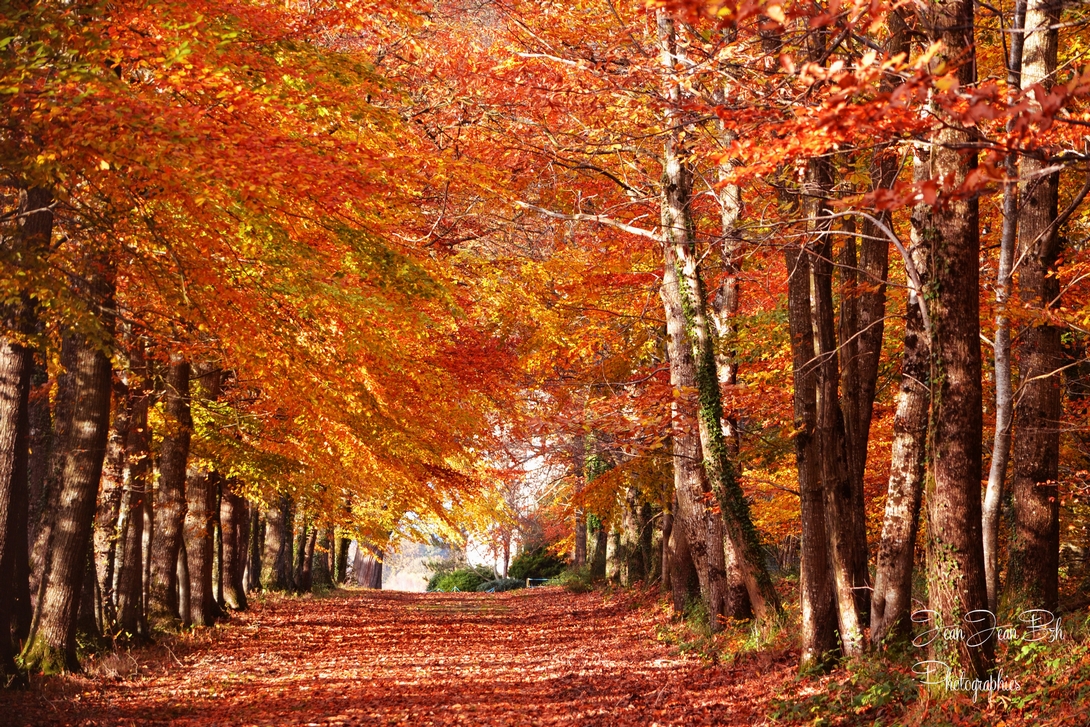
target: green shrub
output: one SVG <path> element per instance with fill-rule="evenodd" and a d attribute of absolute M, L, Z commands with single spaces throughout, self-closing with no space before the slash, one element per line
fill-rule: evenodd
<path fill-rule="evenodd" d="M 594 587 L 589 565 L 578 568 L 574 568 L 566 570 L 550 580 L 548 585 L 559 585 L 563 587 L 567 590 L 574 593 L 584 593 L 592 591 Z"/>
<path fill-rule="evenodd" d="M 493 569 L 483 566 L 462 568 L 444 573 L 436 573 L 428 583 L 428 590 L 447 592 L 457 590 L 462 592 L 475 591 L 480 584 L 496 579 Z"/>
<path fill-rule="evenodd" d="M 508 572 L 510 578 L 524 581 L 529 578 L 538 579 L 548 579 L 556 577 L 566 569 L 567 565 L 565 561 L 551 553 L 544 547 L 539 547 L 519 554 L 511 563 Z"/>
<path fill-rule="evenodd" d="M 514 578 L 500 578 L 487 581 L 476 587 L 477 592 L 501 592 L 519 589 L 525 587 L 525 582 Z"/>

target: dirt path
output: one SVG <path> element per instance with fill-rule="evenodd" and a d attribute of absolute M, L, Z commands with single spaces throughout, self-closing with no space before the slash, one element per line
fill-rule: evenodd
<path fill-rule="evenodd" d="M 237 725 L 487 724 L 491 725 L 616 724 L 714 724 L 749 725 L 763 723 L 770 691 L 792 674 L 789 663 L 710 668 L 697 659 L 680 656 L 654 640 L 654 615 L 621 599 L 548 588 L 502 594 L 413 594 L 386 592 L 348 592 L 321 599 L 272 598 L 223 626 L 182 642 L 171 652 L 161 649 L 108 660 L 87 676 L 52 679 L 36 692 L 0 695 L 0 723 L 19 725 L 126 725 L 130 724 Z"/>

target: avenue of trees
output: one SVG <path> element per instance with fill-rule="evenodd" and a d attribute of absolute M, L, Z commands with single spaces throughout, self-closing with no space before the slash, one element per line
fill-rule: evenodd
<path fill-rule="evenodd" d="M 0 236 L 0 625 L 0 672 L 78 670 L 77 629 L 120 640 L 215 621 L 257 589 L 305 591 L 344 580 L 349 540 L 361 542 L 358 579 L 380 588 L 383 549 L 402 535 L 485 539 L 507 566 L 514 543 L 550 542 L 591 576 L 659 584 L 680 611 L 697 597 L 718 629 L 732 617 L 778 626 L 797 620 L 800 667 L 820 667 L 906 639 L 921 600 L 934 627 L 962 625 L 971 612 L 1062 608 L 1088 576 L 1090 260 L 1086 231 L 1090 114 L 1084 9 L 1052 0 L 817 3 L 468 0 L 316 4 L 118 2 L 16 3 L 0 15 Z M 982 677 L 995 668 L 995 639 L 931 641 L 931 657 Z M 798 588 L 784 586 L 776 571 L 798 567 Z"/>

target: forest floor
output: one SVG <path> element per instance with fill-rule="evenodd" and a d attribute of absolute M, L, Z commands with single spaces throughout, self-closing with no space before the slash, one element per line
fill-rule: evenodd
<path fill-rule="evenodd" d="M 338 591 L 322 597 L 267 597 L 215 628 L 194 630 L 157 646 L 89 659 L 85 675 L 38 679 L 30 691 L 0 693 L 0 722 L 13 725 L 296 725 L 467 724 L 500 725 L 619 724 L 750 725 L 766 723 L 775 697 L 796 678 L 793 656 L 758 654 L 730 665 L 716 665 L 656 640 L 667 615 L 639 594 L 572 593 L 551 587 L 497 594 L 417 594 L 377 591 Z"/>

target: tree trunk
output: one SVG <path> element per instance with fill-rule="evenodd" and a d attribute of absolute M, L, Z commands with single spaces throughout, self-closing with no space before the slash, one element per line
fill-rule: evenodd
<path fill-rule="evenodd" d="M 592 580 L 600 580 L 606 578 L 607 566 L 608 532 L 604 524 L 600 522 L 598 528 L 595 532 L 595 546 L 591 563 L 591 576 Z"/>
<path fill-rule="evenodd" d="M 1027 156 L 1022 158 L 1023 204 L 1018 233 L 1019 285 L 1028 308 L 1036 315 L 1019 338 L 1017 352 L 1022 381 L 1015 419 L 1016 429 L 1011 485 L 1014 519 L 1010 547 L 1008 577 L 1011 585 L 1028 607 L 1055 610 L 1058 598 L 1059 518 L 1059 493 L 1058 488 L 1060 427 L 1062 414 L 1061 329 L 1049 320 L 1050 311 L 1059 305 L 1060 287 L 1055 272 L 1062 241 L 1056 228 L 1059 174 L 1053 173 L 1041 178 L 1041 172 L 1052 162 Z M 1053 85 L 1056 68 L 1060 4 L 1043 0 L 1029 0 L 1026 13 L 1022 74 L 1024 88 L 1039 84 L 1047 90 Z"/>
<path fill-rule="evenodd" d="M 93 530 L 93 547 L 96 581 L 100 598 L 99 631 L 104 634 L 112 632 L 116 624 L 115 595 L 113 587 L 118 551 L 119 534 L 118 525 L 124 489 L 124 484 L 128 434 L 131 420 L 130 401 L 126 384 L 119 373 L 114 376 L 113 387 L 113 421 L 107 439 L 107 448 Z"/>
<path fill-rule="evenodd" d="M 800 497 L 801 538 L 800 555 L 800 590 L 802 639 L 799 669 L 806 670 L 822 667 L 837 650 L 836 625 L 836 604 L 827 548 L 825 506 L 816 441 L 817 419 L 817 373 L 810 299 L 810 258 L 803 247 L 799 246 L 785 251 L 788 276 L 788 312 L 792 351 L 794 387 L 794 439 Z"/>
<path fill-rule="evenodd" d="M 58 438 L 53 469 L 61 475 L 47 567 L 42 580 L 43 595 L 36 608 L 35 626 L 23 654 L 24 663 L 28 670 L 50 672 L 78 669 L 75 638 L 76 617 L 90 539 L 97 491 L 101 476 L 109 424 L 111 384 L 111 362 L 105 352 L 81 334 L 69 331 L 63 338 L 61 358 L 69 379 L 71 402 L 62 407 L 58 393 Z M 90 297 L 107 309 L 112 307 L 113 271 L 99 257 L 89 255 L 87 269 Z M 113 316 L 102 316 L 102 322 L 108 336 L 113 333 Z"/>
<path fill-rule="evenodd" d="M 347 579 L 347 562 L 351 539 L 342 535 L 337 538 L 335 561 L 334 582 L 339 585 L 345 583 Z"/>
<path fill-rule="evenodd" d="M 308 593 L 312 591 L 314 580 L 313 576 L 314 570 L 314 557 L 317 540 L 318 528 L 312 525 L 310 528 L 303 551 L 303 561 L 300 582 L 297 589 L 302 593 Z"/>
<path fill-rule="evenodd" d="M 841 318 L 850 324 L 842 329 L 841 342 L 846 343 L 852 339 L 850 364 L 845 366 L 841 376 L 841 394 L 856 520 L 856 530 L 863 551 L 858 563 L 862 565 L 862 577 L 869 578 L 867 549 L 864 480 L 884 332 L 890 242 L 879 225 L 871 218 L 864 218 L 855 278 L 858 288 L 843 299 L 841 305 L 849 307 L 848 315 Z M 876 189 L 888 189 L 894 184 L 901 169 L 901 158 L 887 149 L 876 150 L 871 169 L 872 186 Z M 892 9 L 888 15 L 889 38 L 886 44 L 887 56 L 893 57 L 910 51 L 908 28 L 898 9 Z M 856 593 L 863 623 L 870 622 L 868 591 L 862 590 Z M 888 210 L 876 213 L 878 222 L 892 228 L 892 215 Z M 889 92 L 899 80 L 886 75 L 881 82 L 881 90 Z M 855 239 L 851 237 L 849 247 L 854 250 Z"/>
<path fill-rule="evenodd" d="M 977 199 L 943 197 L 930 210 L 930 229 L 925 231 L 932 263 L 930 293 L 932 409 L 929 430 L 929 467 L 927 487 L 928 527 L 928 587 L 930 608 L 939 628 L 973 628 L 963 619 L 987 606 L 981 528 L 982 421 L 981 356 L 979 338 L 979 248 Z M 969 87 L 975 79 L 972 0 L 943 0 L 929 7 L 931 40 L 944 43 L 932 62 L 956 66 L 959 83 Z M 976 162 L 976 154 L 965 149 L 974 137 L 968 131 L 946 125 L 932 135 L 931 175 L 951 185 L 961 185 Z M 948 640 L 934 639 L 931 643 L 932 658 L 946 663 L 955 675 L 960 672 L 984 678 L 994 664 L 994 640 L 989 638 L 977 648 L 969 639 Z"/>
<path fill-rule="evenodd" d="M 33 604 L 36 600 L 43 570 L 46 545 L 51 529 L 51 513 L 47 507 L 51 500 L 48 495 L 51 448 L 53 437 L 53 418 L 50 397 L 54 382 L 49 378 L 44 362 L 36 355 L 32 363 L 29 405 L 28 502 L 29 549 L 29 590 Z M 28 632 L 23 632 L 24 639 Z"/>
<path fill-rule="evenodd" d="M 165 426 L 160 456 L 160 472 L 158 493 L 154 514 L 154 536 L 151 549 L 151 569 L 147 607 L 148 617 L 151 621 L 169 623 L 188 616 L 187 612 L 180 610 L 178 595 L 181 584 L 177 579 L 179 552 L 183 546 L 183 528 L 186 512 L 185 481 L 192 427 L 190 396 L 190 364 L 179 354 L 172 354 L 166 377 L 164 398 Z"/>
<path fill-rule="evenodd" d="M 1000 248 L 995 288 L 996 328 L 993 347 L 995 390 L 995 427 L 989 472 L 982 514 L 983 545 L 988 608 L 993 613 L 997 613 L 999 588 L 999 535 L 1002 504 L 1009 460 L 1014 407 L 1010 321 L 1007 309 L 1013 285 L 1012 275 L 1017 237 L 1019 209 L 1017 154 L 1009 153 L 1005 161 L 1005 169 L 1009 180 L 1004 183 Z M 1008 60 L 1008 94 L 1012 104 L 1017 101 L 1020 84 L 1026 5 L 1026 0 L 1016 0 L 1015 4 Z M 1013 121 L 1008 121 L 1008 132 L 1012 129 Z"/>
<path fill-rule="evenodd" d="M 831 171 L 826 160 L 810 160 L 810 195 L 805 202 L 811 228 L 817 236 L 809 245 L 812 325 L 817 357 L 811 365 L 816 366 L 816 438 L 825 503 L 826 534 L 835 593 L 840 644 L 845 656 L 853 656 L 861 652 L 863 633 L 857 603 L 857 593 L 867 593 L 865 536 L 856 532 L 860 524 L 856 512 L 861 505 L 856 499 L 862 494 L 855 491 L 849 467 L 844 418 L 838 394 L 839 368 L 832 295 L 832 237 L 828 232 L 823 194 L 831 187 Z"/>
<path fill-rule="evenodd" d="M 585 512 L 582 500 L 582 492 L 585 486 L 585 479 L 584 472 L 586 455 L 585 450 L 585 441 L 582 434 L 577 434 L 573 439 L 573 473 L 575 478 L 574 493 L 574 555 L 573 564 L 576 569 L 585 565 L 587 554 L 587 533 Z"/>
<path fill-rule="evenodd" d="M 147 421 L 150 398 L 147 367 L 143 340 L 136 340 L 130 348 L 130 369 L 128 375 L 128 405 L 130 416 L 126 445 L 125 492 L 127 519 L 117 590 L 117 604 L 118 624 L 123 631 L 131 635 L 147 636 L 147 626 L 144 616 L 144 560 L 145 500 L 149 497 L 148 478 L 150 467 L 150 434 Z"/>
<path fill-rule="evenodd" d="M 292 561 L 293 511 L 293 503 L 290 495 L 282 495 L 277 505 L 266 512 L 265 520 L 266 524 L 261 582 L 265 591 L 282 591 L 291 590 L 293 586 Z"/>
<path fill-rule="evenodd" d="M 249 534 L 249 519 L 246 507 L 246 501 L 234 491 L 234 483 L 228 480 L 223 485 L 223 491 L 220 503 L 220 517 L 222 548 L 223 548 L 221 577 L 224 604 L 229 610 L 240 611 L 247 608 L 246 594 L 243 582 L 243 574 Z"/>
<path fill-rule="evenodd" d="M 661 579 L 660 584 L 661 590 L 665 593 L 671 592 L 670 540 L 672 534 L 674 517 L 673 513 L 676 509 L 676 497 L 675 501 L 671 508 L 663 511 L 660 564 Z"/>
<path fill-rule="evenodd" d="M 333 566 L 332 560 L 334 537 L 333 527 L 321 528 L 321 537 L 317 544 L 313 562 L 313 585 L 321 589 L 330 588 L 333 584 L 332 578 Z"/>
<path fill-rule="evenodd" d="M 302 517 L 299 529 L 295 537 L 295 544 L 293 552 L 294 556 L 293 572 L 293 579 L 294 589 L 296 592 L 303 593 L 310 589 L 304 589 L 303 581 L 306 564 L 306 546 L 311 526 L 308 517 Z"/>
<path fill-rule="evenodd" d="M 692 394 L 695 389 L 695 370 L 691 350 L 685 343 L 685 322 L 678 295 L 677 274 L 671 258 L 667 259 L 661 293 L 667 320 L 667 347 L 673 393 L 671 431 L 674 479 L 677 508 L 674 518 L 674 529 L 684 529 L 690 556 L 698 573 L 702 594 L 714 629 L 719 628 L 719 616 L 726 616 L 727 587 L 725 553 L 719 519 L 706 504 L 713 498 L 701 464 L 702 454 L 696 420 L 698 406 Z"/>
<path fill-rule="evenodd" d="M 382 588 L 383 562 L 384 550 L 370 543 L 358 543 L 357 560 L 354 564 L 355 578 L 358 585 L 364 588 L 379 590 Z"/>
<path fill-rule="evenodd" d="M 247 543 L 246 580 L 245 589 L 248 593 L 259 590 L 261 586 L 262 558 L 265 540 L 265 525 L 262 513 L 256 503 L 249 502 L 248 507 L 250 515 L 249 539 Z"/>
<path fill-rule="evenodd" d="M 907 304 L 901 381 L 894 421 L 890 477 L 881 538 L 878 550 L 871 609 L 870 642 L 875 647 L 881 646 L 888 638 L 903 639 L 910 635 L 911 590 L 915 548 L 925 469 L 926 438 L 930 403 L 930 354 L 927 334 L 915 292 L 911 290 Z M 911 251 L 911 259 L 924 284 L 928 270 L 927 249 L 917 233 Z M 916 168 L 923 171 L 926 179 L 926 167 L 917 162 Z"/>
<path fill-rule="evenodd" d="M 184 530 L 189 580 L 190 604 L 187 621 L 194 626 L 212 626 L 219 615 L 213 585 L 214 535 L 214 519 L 216 515 L 216 494 L 218 475 L 198 465 L 192 465 L 188 468 L 186 485 L 187 507 Z"/>
<path fill-rule="evenodd" d="M 683 321 L 681 346 L 691 349 L 695 388 L 699 395 L 697 419 L 703 468 L 720 507 L 724 539 L 733 550 L 746 587 L 753 612 L 759 619 L 778 616 L 780 609 L 778 597 L 765 567 L 758 534 L 751 520 L 748 505 L 729 459 L 722 428 L 723 410 L 712 337 L 706 311 L 704 288 L 698 265 L 690 206 L 692 199 L 692 177 L 681 132 L 683 122 L 680 111 L 681 91 L 676 82 L 670 81 L 667 91 L 672 105 L 666 109 L 667 125 L 675 130 L 666 137 L 663 160 L 663 188 L 661 208 L 665 267 L 673 272 L 671 281 L 664 275 L 663 288 L 664 296 L 676 297 L 676 306 L 668 305 L 675 317 L 680 310 Z M 664 11 L 659 11 L 658 28 L 662 64 L 670 73 L 680 59 L 673 19 Z"/>
<path fill-rule="evenodd" d="M 699 579 L 689 551 L 688 544 L 684 530 L 680 528 L 673 528 L 668 545 L 670 570 L 670 590 L 674 613 L 682 616 L 693 599 L 700 596 Z"/>
<path fill-rule="evenodd" d="M 189 568 L 188 556 L 183 538 L 182 544 L 179 550 L 176 565 L 176 578 L 178 593 L 178 609 L 182 615 L 181 624 L 187 627 L 191 625 L 189 618 L 192 603 L 191 598 Z"/>
<path fill-rule="evenodd" d="M 17 593 L 26 592 L 29 596 L 29 581 L 24 589 L 16 584 L 16 575 L 25 576 L 17 571 L 17 553 L 20 541 L 26 543 L 27 533 L 26 507 L 27 497 L 27 459 L 29 427 L 28 401 L 30 378 L 31 354 L 28 349 L 5 337 L 0 337 L 0 683 L 6 683 L 7 678 L 17 674 L 9 625 L 15 610 Z M 20 322 L 13 320 L 18 311 L 9 311 L 4 322 L 7 328 L 18 330 Z"/>

